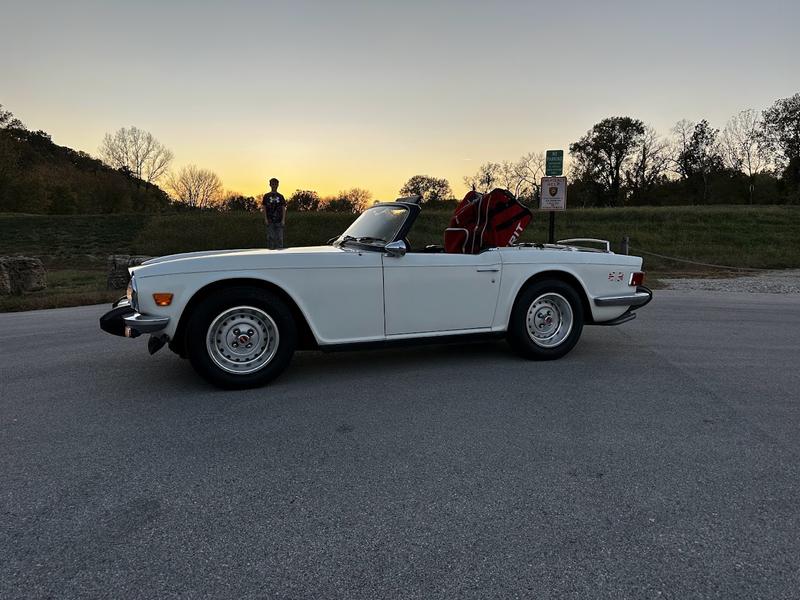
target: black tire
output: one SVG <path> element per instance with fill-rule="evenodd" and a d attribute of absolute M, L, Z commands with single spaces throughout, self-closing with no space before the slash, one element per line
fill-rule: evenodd
<path fill-rule="evenodd" d="M 218 291 L 198 304 L 189 317 L 186 332 L 186 352 L 193 367 L 199 374 L 214 385 L 227 389 L 243 389 L 261 386 L 272 380 L 288 367 L 297 344 L 297 329 L 290 310 L 282 299 L 274 293 L 252 287 L 233 287 Z M 266 314 L 271 320 L 267 327 L 277 329 L 277 335 L 268 336 L 266 327 L 263 333 L 254 327 L 262 337 L 258 339 L 266 345 L 269 340 L 278 340 L 263 356 L 271 356 L 263 366 L 259 366 L 254 372 L 244 373 L 231 372 L 220 365 L 210 352 L 207 343 L 210 328 L 219 316 L 237 307 L 250 307 Z M 234 363 L 229 361 L 230 366 L 235 367 Z"/>
<path fill-rule="evenodd" d="M 584 311 L 579 292 L 568 283 L 558 280 L 543 280 L 526 286 L 519 294 L 512 310 L 507 333 L 507 340 L 514 350 L 524 357 L 533 360 L 553 360 L 563 357 L 575 346 L 581 334 L 584 322 Z M 551 322 L 542 321 L 541 327 L 546 330 L 540 334 L 545 337 L 552 329 L 554 335 L 550 338 L 542 337 L 535 341 L 534 334 L 529 333 L 528 316 L 532 305 L 539 300 L 543 314 L 549 309 Z M 568 329 L 552 325 L 554 315 L 563 321 L 560 316 L 568 312 L 559 298 L 565 300 L 571 312 L 571 322 Z M 531 316 L 532 328 L 537 327 L 538 312 L 533 312 Z M 544 344 L 554 344 L 548 348 Z"/>

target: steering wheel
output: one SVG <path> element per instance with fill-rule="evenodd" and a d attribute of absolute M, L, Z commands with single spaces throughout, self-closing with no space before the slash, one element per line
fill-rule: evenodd
<path fill-rule="evenodd" d="M 410 242 L 408 238 L 403 238 L 403 240 L 402 240 L 406 245 L 406 252 L 410 252 L 412 251 L 412 247 Z"/>

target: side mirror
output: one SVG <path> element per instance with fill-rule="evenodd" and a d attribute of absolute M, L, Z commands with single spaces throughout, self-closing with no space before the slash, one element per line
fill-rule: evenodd
<path fill-rule="evenodd" d="M 405 255 L 407 251 L 407 246 L 403 240 L 396 240 L 398 241 L 391 242 L 385 245 L 384 248 L 388 256 L 395 257 L 401 257 Z"/>

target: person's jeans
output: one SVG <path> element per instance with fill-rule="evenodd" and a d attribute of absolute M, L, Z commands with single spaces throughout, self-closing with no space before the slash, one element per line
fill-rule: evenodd
<path fill-rule="evenodd" d="M 281 223 L 267 223 L 267 247 L 270 249 L 279 249 L 283 248 L 284 240 L 284 225 Z"/>

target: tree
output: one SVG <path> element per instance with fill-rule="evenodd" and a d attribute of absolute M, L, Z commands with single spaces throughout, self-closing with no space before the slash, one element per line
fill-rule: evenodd
<path fill-rule="evenodd" d="M 582 138 L 570 145 L 570 151 L 573 161 L 573 171 L 579 179 L 597 184 L 607 205 L 614 206 L 622 204 L 624 200 L 622 190 L 624 170 L 642 146 L 645 131 L 645 127 L 642 121 L 628 117 L 610 117 L 599 122 Z"/>
<path fill-rule="evenodd" d="M 2 104 L 0 104 L 0 129 L 17 129 L 26 130 L 24 124 L 9 111 L 4 109 Z"/>
<path fill-rule="evenodd" d="M 771 151 L 763 135 L 763 127 L 760 114 L 756 110 L 749 109 L 740 112 L 728 121 L 723 131 L 721 144 L 725 166 L 732 171 L 741 172 L 748 177 L 749 191 L 749 202 L 753 203 L 756 176 L 768 168 L 771 160 Z"/>
<path fill-rule="evenodd" d="M 707 202 L 710 176 L 725 169 L 717 137 L 720 131 L 709 126 L 708 121 L 704 119 L 693 125 L 687 121 L 680 121 L 674 129 L 678 142 L 679 151 L 676 160 L 678 170 L 684 179 L 701 179 L 703 187 L 702 198 L 703 203 Z"/>
<path fill-rule="evenodd" d="M 354 208 L 354 212 L 359 212 L 370 206 L 372 203 L 372 193 L 365 189 L 356 187 L 339 193 L 339 198 L 348 200 Z"/>
<path fill-rule="evenodd" d="M 787 187 L 796 190 L 800 189 L 800 92 L 788 98 L 778 100 L 763 113 L 763 136 L 768 146 L 774 153 L 778 167 L 783 170 L 782 183 Z"/>
<path fill-rule="evenodd" d="M 258 212 L 260 209 L 260 204 L 253 196 L 247 196 L 234 192 L 227 192 L 219 204 L 219 208 L 224 211 L 235 212 Z"/>
<path fill-rule="evenodd" d="M 510 190 L 521 199 L 525 198 L 532 202 L 538 200 L 541 180 L 545 173 L 545 154 L 542 152 L 531 152 L 522 156 L 514 165 L 516 179 L 515 188 Z"/>
<path fill-rule="evenodd" d="M 176 199 L 190 207 L 197 208 L 209 208 L 219 202 L 223 187 L 220 178 L 213 172 L 207 169 L 201 169 L 193 165 L 183 167 L 177 174 L 171 173 L 168 179 L 168 186 Z"/>
<path fill-rule="evenodd" d="M 763 112 L 762 133 L 767 144 L 785 161 L 800 158 L 800 92 L 790 97 L 778 100 L 769 108 Z"/>
<path fill-rule="evenodd" d="M 99 150 L 101 158 L 111 167 L 122 170 L 126 170 L 133 176 L 148 183 L 154 183 L 165 174 L 173 158 L 173 153 L 156 139 L 152 134 L 134 127 L 127 128 L 123 127 L 113 134 L 106 134 Z"/>
<path fill-rule="evenodd" d="M 321 204 L 322 210 L 334 212 L 345 212 L 356 213 L 360 212 L 371 205 L 372 195 L 369 191 L 361 188 L 353 188 L 349 190 L 341 191 L 335 196 L 325 199 Z"/>
<path fill-rule="evenodd" d="M 626 171 L 626 181 L 634 196 L 641 200 L 659 184 L 665 182 L 672 160 L 672 155 L 669 141 L 659 135 L 653 127 L 646 126 L 638 150 L 632 158 Z"/>
<path fill-rule="evenodd" d="M 463 180 L 466 186 L 469 188 L 482 193 L 485 193 L 493 189 L 497 184 L 501 175 L 501 165 L 498 163 L 488 162 L 481 165 L 476 173 L 470 176 L 464 176 Z"/>
<path fill-rule="evenodd" d="M 320 207 L 320 196 L 314 191 L 297 189 L 288 200 L 287 205 L 290 210 L 303 211 L 317 211 Z"/>
<path fill-rule="evenodd" d="M 443 178 L 438 178 L 425 175 L 415 175 L 409 179 L 399 191 L 400 194 L 406 196 L 416 195 L 421 197 L 423 202 L 435 202 L 444 200 L 452 197 L 452 193 L 449 182 Z"/>

